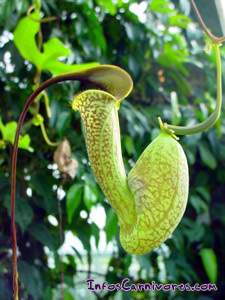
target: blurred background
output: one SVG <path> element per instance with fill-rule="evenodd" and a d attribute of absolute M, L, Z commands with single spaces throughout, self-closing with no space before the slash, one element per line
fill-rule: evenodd
<path fill-rule="evenodd" d="M 187 209 L 179 225 L 170 238 L 158 248 L 145 255 L 137 256 L 126 253 L 120 246 L 118 220 L 116 215 L 102 193 L 91 170 L 87 155 L 84 138 L 84 132 L 79 114 L 72 111 L 69 104 L 75 94 L 88 87 L 77 82 L 64 82 L 48 89 L 33 104 L 23 125 L 19 148 L 17 171 L 16 218 L 18 245 L 19 290 L 20 300 L 131 299 L 150 299 L 154 300 L 169 299 L 194 299 L 201 300 L 222 299 L 225 292 L 225 128 L 224 102 L 221 117 L 215 126 L 208 131 L 190 136 L 180 137 L 180 142 L 186 154 L 189 166 L 190 188 Z M 189 0 L 150 0 L 139 1 L 117 0 L 33 0 L 2 0 L 0 6 L 0 229 L 0 300 L 12 300 L 12 256 L 10 232 L 10 161 L 17 122 L 25 101 L 35 88 L 54 75 L 99 64 L 112 64 L 122 67 L 130 74 L 134 82 L 133 92 L 121 103 L 119 113 L 122 149 L 125 168 L 128 173 L 145 148 L 160 132 L 157 117 L 170 124 L 188 126 L 204 121 L 216 107 L 216 66 L 214 49 L 207 53 L 203 50 L 210 42 L 199 26 Z M 217 285 L 217 291 L 101 291 L 90 291 L 85 281 L 92 277 L 96 283 L 120 283 L 125 277 L 130 279 L 129 286 L 133 283 L 176 283 L 205 284 L 211 282 Z M 224 1 L 196 0 L 196 4 L 206 24 L 215 35 L 225 35 Z M 225 72 L 225 45 L 221 48 L 222 68 Z M 62 154 L 70 155 L 69 143 L 71 148 L 71 160 L 62 162 Z M 55 155 L 56 144 L 64 139 L 64 143 Z"/>

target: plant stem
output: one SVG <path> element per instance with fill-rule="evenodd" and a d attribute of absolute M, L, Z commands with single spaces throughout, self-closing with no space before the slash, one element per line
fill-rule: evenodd
<path fill-rule="evenodd" d="M 225 36 L 219 37 L 217 37 L 212 34 L 211 33 L 205 24 L 198 10 L 196 5 L 195 4 L 194 0 L 190 0 L 197 17 L 200 23 L 200 24 L 205 32 L 214 44 L 215 43 L 220 43 L 224 41 L 225 41 Z"/>
<path fill-rule="evenodd" d="M 29 97 L 26 102 L 22 112 L 19 118 L 15 137 L 13 151 L 12 155 L 11 176 L 11 234 L 12 240 L 13 262 L 13 288 L 14 294 L 13 299 L 18 300 L 18 281 L 17 258 L 17 241 L 16 237 L 15 214 L 15 207 L 16 185 L 16 172 L 17 158 L 19 138 L 21 131 L 22 126 L 27 113 L 29 108 L 34 102 L 37 96 L 43 91 L 47 88 L 57 83 L 65 81 L 72 80 L 82 81 L 96 86 L 101 89 L 105 90 L 109 89 L 110 93 L 110 86 L 107 86 L 107 82 L 105 82 L 98 78 L 98 71 L 102 72 L 107 71 L 109 74 L 109 69 L 121 69 L 115 66 L 106 66 L 102 65 L 102 66 L 93 67 L 89 69 L 80 70 L 66 73 L 56 76 L 46 81 L 39 86 Z M 132 84 L 130 87 L 125 89 L 124 96 L 119 93 L 115 93 L 115 96 L 119 98 L 127 95 L 132 87 Z M 119 72 L 121 75 L 121 70 Z"/>
<path fill-rule="evenodd" d="M 181 126 L 167 125 L 168 128 L 173 130 L 175 134 L 180 135 L 189 135 L 197 133 L 204 131 L 208 129 L 214 125 L 218 119 L 220 115 L 222 102 L 222 86 L 221 77 L 222 73 L 221 68 L 221 62 L 220 58 L 219 43 L 214 43 L 216 55 L 217 75 L 217 98 L 216 107 L 214 111 L 209 117 L 208 119 L 199 124 L 192 126 L 185 127 Z"/>

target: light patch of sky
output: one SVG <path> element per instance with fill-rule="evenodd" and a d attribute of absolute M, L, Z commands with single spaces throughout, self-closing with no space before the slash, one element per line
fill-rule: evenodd
<path fill-rule="evenodd" d="M 98 249 L 96 247 L 95 242 L 95 238 L 91 236 L 90 244 L 91 242 L 91 248 L 94 253 L 108 253 L 108 254 L 112 253 L 113 249 L 113 243 L 109 242 L 107 246 L 106 241 L 106 234 L 103 230 L 106 220 L 106 216 L 104 208 L 99 205 L 92 207 L 91 211 L 89 216 L 88 223 L 92 223 L 93 222 L 99 227 L 100 231 L 100 235 Z M 69 231 L 65 233 L 65 240 L 59 251 L 62 254 L 74 254 L 74 249 L 73 251 L 72 247 L 76 248 L 79 252 L 83 253 L 86 251 L 85 250 L 80 240 L 75 236 L 73 234 L 71 231 Z M 48 220 L 52 225 L 56 226 L 55 223 L 55 219 L 51 214 L 48 218 Z M 86 218 L 88 214 L 84 211 L 80 211 L 80 215 L 82 218 Z"/>
<path fill-rule="evenodd" d="M 129 10 L 138 16 L 139 21 L 143 23 L 147 21 L 146 20 L 147 16 L 145 12 L 148 4 L 147 5 L 147 1 L 143 1 L 140 3 L 132 3 L 129 8 Z"/>
<path fill-rule="evenodd" d="M 224 36 L 225 34 L 225 1 L 223 0 L 216 0 L 215 2 L 219 16 L 222 29 Z"/>
<path fill-rule="evenodd" d="M 69 254 L 73 255 L 75 251 L 71 248 L 73 247 L 79 252 L 82 254 L 86 252 L 81 242 L 71 231 L 67 231 L 66 233 L 65 231 L 65 239 L 64 243 L 60 248 L 58 253 L 62 255 Z M 102 253 L 106 253 L 111 254 L 113 251 L 113 246 L 112 242 L 109 242 L 107 246 L 106 243 L 106 236 L 105 232 L 101 230 L 100 232 L 100 236 L 98 250 L 96 247 L 95 242 L 95 238 L 91 236 L 90 244 L 91 242 L 91 248 L 93 253 L 98 253 L 98 254 Z"/>
<path fill-rule="evenodd" d="M 4 55 L 3 60 L 6 66 L 5 72 L 8 73 L 12 73 L 14 71 L 15 65 L 14 66 L 11 62 L 11 53 L 8 51 L 6 51 Z"/>
<path fill-rule="evenodd" d="M 0 37 L 0 48 L 4 46 L 5 44 L 11 40 L 13 40 L 13 34 L 10 32 L 6 30 L 5 29 Z"/>
<path fill-rule="evenodd" d="M 58 226 L 58 220 L 56 219 L 57 218 L 52 215 L 49 215 L 48 218 L 49 223 L 54 226 Z"/>

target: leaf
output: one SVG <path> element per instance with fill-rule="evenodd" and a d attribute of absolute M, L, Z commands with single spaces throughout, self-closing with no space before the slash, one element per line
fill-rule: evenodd
<path fill-rule="evenodd" d="M 173 8 L 172 10 L 169 6 L 169 3 L 167 1 L 163 0 L 153 0 L 150 5 L 150 10 L 153 11 L 161 13 L 168 13 L 173 12 Z"/>
<path fill-rule="evenodd" d="M 211 248 L 203 248 L 200 252 L 201 259 L 206 272 L 211 283 L 216 283 L 217 279 L 218 269 L 217 258 L 213 249 Z"/>
<path fill-rule="evenodd" d="M 133 140 L 130 136 L 126 135 L 124 139 L 124 144 L 127 152 L 130 156 L 132 154 L 133 148 L 134 145 Z"/>
<path fill-rule="evenodd" d="M 32 124 L 36 126 L 38 126 L 42 123 L 44 122 L 44 118 L 41 114 L 37 114 L 33 117 L 32 122 Z"/>
<path fill-rule="evenodd" d="M 81 254 L 80 254 L 76 248 L 72 246 L 71 247 L 74 251 L 80 260 L 81 263 L 83 263 Z"/>
<path fill-rule="evenodd" d="M 112 237 L 115 236 L 117 232 L 119 227 L 118 224 L 118 218 L 113 208 L 111 208 L 107 211 L 106 218 L 105 231 L 106 233 L 107 243 L 112 240 Z"/>
<path fill-rule="evenodd" d="M 100 236 L 100 232 L 99 228 L 95 223 L 91 223 L 90 225 L 92 234 L 95 238 L 96 249 L 97 248 L 98 248 Z"/>
<path fill-rule="evenodd" d="M 14 32 L 14 42 L 23 57 L 37 66 L 38 66 L 36 63 L 41 55 L 41 54 L 38 50 L 35 39 L 35 35 L 38 33 L 39 27 L 39 23 L 33 21 L 29 18 L 24 16 L 18 24 Z M 34 18 L 38 20 L 41 18 L 39 13 L 34 13 L 30 15 Z"/>
<path fill-rule="evenodd" d="M 60 136 L 61 137 L 62 137 L 66 129 L 71 122 L 71 120 L 72 116 L 70 112 L 64 111 L 65 112 L 61 112 L 58 117 L 56 125 L 58 132 Z"/>
<path fill-rule="evenodd" d="M 74 300 L 74 298 L 68 290 L 64 290 L 64 300 Z"/>
<path fill-rule="evenodd" d="M 52 298 L 52 290 L 50 286 L 46 286 L 44 290 L 43 296 L 43 300 L 51 300 Z"/>
<path fill-rule="evenodd" d="M 38 173 L 40 174 L 35 174 L 31 175 L 30 185 L 34 188 L 38 195 L 42 196 L 44 200 L 45 206 L 46 211 L 49 212 L 51 211 L 52 201 L 52 185 L 50 180 L 48 176 L 47 177 L 45 173 Z"/>
<path fill-rule="evenodd" d="M 80 184 L 73 184 L 69 189 L 66 196 L 66 204 L 67 216 L 69 224 L 71 224 L 74 213 L 79 205 L 81 201 L 82 195 L 82 185 Z"/>
<path fill-rule="evenodd" d="M 178 97 L 177 96 L 176 92 L 171 92 L 171 98 L 172 114 L 172 124 L 174 125 L 178 125 L 181 118 L 181 113 L 179 109 Z"/>
<path fill-rule="evenodd" d="M 83 196 L 84 203 L 88 210 L 90 211 L 93 205 L 94 204 L 96 203 L 98 198 L 97 199 L 98 192 L 96 188 L 89 184 L 85 184 L 84 191 L 84 198 Z"/>
<path fill-rule="evenodd" d="M 45 246 L 47 246 L 50 250 L 54 250 L 53 242 L 51 234 L 47 227 L 43 224 L 36 224 L 32 223 L 29 227 L 28 230 L 30 233 L 32 235 L 40 242 Z"/>
<path fill-rule="evenodd" d="M 13 121 L 8 123 L 4 126 L 0 116 L 0 129 L 2 133 L 3 138 L 5 141 L 9 141 L 11 144 L 15 144 L 14 143 L 17 127 L 17 122 Z M 23 137 L 21 136 L 20 135 L 18 147 L 29 151 L 32 152 L 35 150 L 31 147 L 30 146 L 30 138 L 28 134 L 25 134 Z"/>
<path fill-rule="evenodd" d="M 98 4 L 102 6 L 109 11 L 110 14 L 114 16 L 116 13 L 116 7 L 112 0 L 98 0 L 98 2 L 97 0 Z"/>
<path fill-rule="evenodd" d="M 8 282 L 8 280 L 1 275 L 0 280 L 0 299 L 3 300 L 13 299 L 13 292 L 11 287 Z"/>
<path fill-rule="evenodd" d="M 211 169 L 215 169 L 217 167 L 217 163 L 216 159 L 212 153 L 209 149 L 210 148 L 208 144 L 204 141 L 200 141 L 198 144 L 198 146 L 200 154 L 201 159 L 203 163 Z"/>
<path fill-rule="evenodd" d="M 190 198 L 190 202 L 196 211 L 198 215 L 199 213 L 200 215 L 201 210 L 202 211 L 208 212 L 208 207 L 206 203 L 197 195 L 191 195 Z"/>
<path fill-rule="evenodd" d="M 28 293 L 36 300 L 42 299 L 43 293 L 43 285 L 40 273 L 38 269 L 32 265 L 28 264 L 26 261 L 20 260 L 18 263 L 19 281 L 23 283 Z"/>
<path fill-rule="evenodd" d="M 32 21 L 29 17 L 24 17 L 19 23 L 16 28 L 14 32 L 14 42 L 24 59 L 26 59 L 31 62 L 36 66 L 38 70 L 47 70 L 56 75 L 66 72 L 71 71 L 80 70 L 99 65 L 99 63 L 90 63 L 79 65 L 74 64 L 72 65 L 68 65 L 57 60 L 61 57 L 68 57 L 71 51 L 61 43 L 57 38 L 53 38 L 49 40 L 45 43 L 43 43 L 43 52 L 39 51 L 35 40 L 35 36 L 38 32 L 39 28 L 39 23 Z M 31 14 L 32 17 L 38 20 L 41 18 L 39 13 L 35 13 Z"/>
<path fill-rule="evenodd" d="M 24 233 L 27 227 L 31 222 L 33 218 L 34 214 L 32 209 L 30 205 L 28 204 L 28 200 L 25 199 L 21 197 L 17 197 L 16 199 L 15 210 L 15 219 L 16 223 L 18 223 L 20 227 L 22 232 Z M 10 195 L 8 195 L 5 197 L 4 206 L 6 207 L 8 211 L 8 215 L 11 216 L 11 209 L 10 204 L 11 202 Z"/>
<path fill-rule="evenodd" d="M 175 26 L 186 29 L 188 25 L 190 22 L 190 18 L 184 15 L 178 14 L 174 16 L 170 16 L 169 18 L 171 27 L 172 26 Z"/>

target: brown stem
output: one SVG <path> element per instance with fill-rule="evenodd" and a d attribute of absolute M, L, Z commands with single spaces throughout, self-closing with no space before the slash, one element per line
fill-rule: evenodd
<path fill-rule="evenodd" d="M 63 235 L 62 218 L 62 214 L 60 201 L 59 197 L 59 193 L 57 196 L 58 213 L 59 215 L 59 228 L 60 242 L 60 246 L 62 246 L 63 242 Z M 60 285 L 61 295 L 62 300 L 64 300 L 64 292 L 63 288 L 64 282 L 64 278 L 63 261 L 63 257 L 64 256 L 60 255 L 60 259 L 61 277 L 61 281 Z M 64 187 L 63 186 L 68 179 L 67 175 L 66 177 L 65 175 L 60 185 L 58 190 L 60 190 Z"/>
<path fill-rule="evenodd" d="M 18 280 L 17 259 L 17 240 L 16 236 L 15 215 L 15 206 L 16 184 L 16 171 L 18 148 L 18 144 L 22 126 L 27 113 L 29 108 L 33 103 L 35 99 L 42 91 L 51 86 L 57 83 L 70 80 L 74 80 L 81 81 L 93 84 L 92 80 L 87 78 L 86 70 L 76 72 L 68 72 L 68 73 L 56 76 L 46 81 L 39 86 L 29 97 L 26 102 L 22 112 L 19 118 L 15 137 L 13 151 L 12 155 L 11 176 L 11 236 L 12 240 L 13 262 L 13 282 L 14 300 L 18 300 Z M 94 84 L 102 88 L 101 84 Z M 95 67 L 92 68 L 95 69 Z"/>
<path fill-rule="evenodd" d="M 225 41 L 225 36 L 219 37 L 214 36 L 209 30 L 205 24 L 200 14 L 194 1 L 195 0 L 190 0 L 197 17 L 200 23 L 200 24 L 205 32 L 214 44 L 215 43 L 223 43 L 221 42 Z"/>

